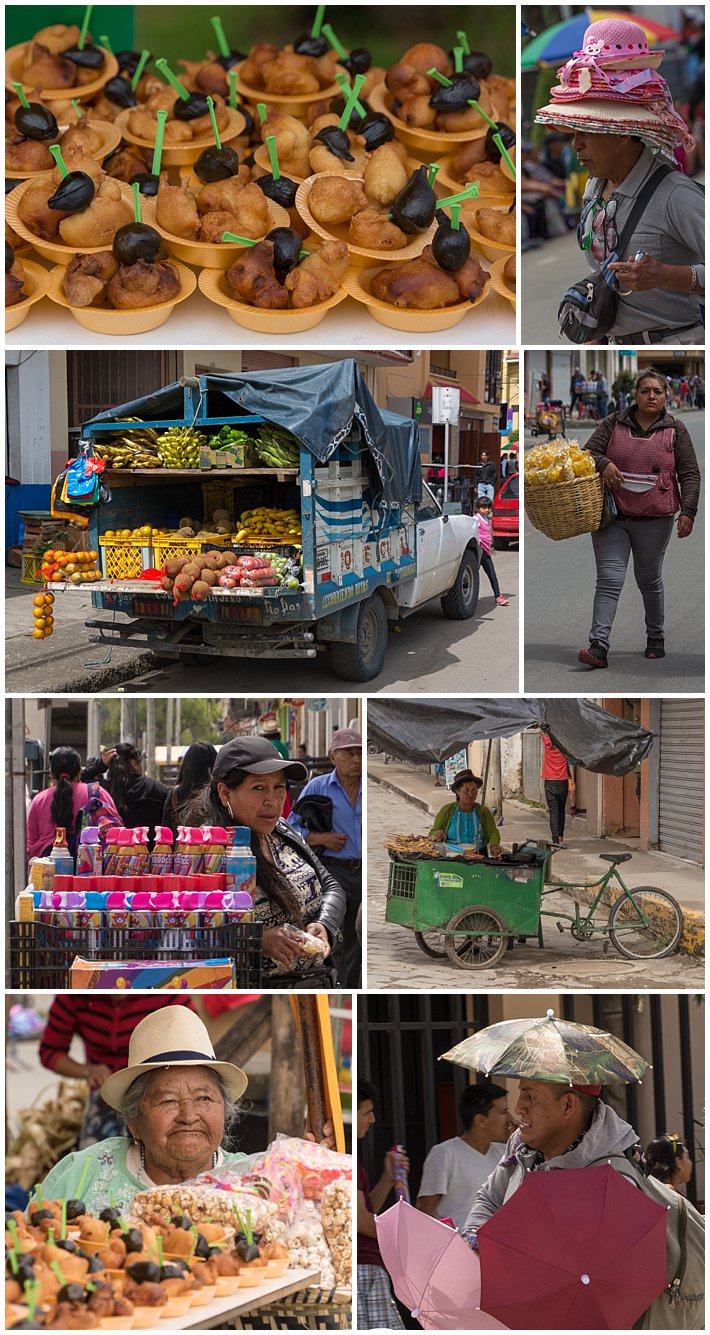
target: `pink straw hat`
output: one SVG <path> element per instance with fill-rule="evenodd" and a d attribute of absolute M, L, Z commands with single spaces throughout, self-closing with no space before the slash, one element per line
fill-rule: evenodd
<path fill-rule="evenodd" d="M 633 21 L 608 18 L 590 24 L 586 30 L 582 50 L 575 53 L 572 60 L 592 61 L 602 68 L 627 69 L 658 69 L 665 54 L 664 50 L 649 51 L 645 30 Z"/>

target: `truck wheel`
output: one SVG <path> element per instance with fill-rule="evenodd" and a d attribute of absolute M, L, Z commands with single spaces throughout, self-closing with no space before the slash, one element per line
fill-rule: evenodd
<path fill-rule="evenodd" d="M 375 594 L 360 604 L 356 630 L 356 639 L 354 643 L 333 643 L 331 647 L 331 658 L 335 674 L 342 679 L 353 681 L 370 681 L 378 675 L 384 663 L 388 639 L 388 623 L 384 605 L 380 597 Z"/>
<path fill-rule="evenodd" d="M 509 540 L 505 538 L 495 537 L 493 539 L 493 545 L 495 550 L 506 550 L 509 548 L 510 544 Z"/>
<path fill-rule="evenodd" d="M 467 550 L 463 557 L 453 586 L 441 599 L 442 610 L 449 619 L 460 620 L 469 619 L 474 615 L 478 601 L 480 572 L 475 555 Z"/>

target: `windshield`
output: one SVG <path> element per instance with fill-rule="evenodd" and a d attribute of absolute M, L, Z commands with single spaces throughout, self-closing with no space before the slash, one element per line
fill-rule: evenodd
<path fill-rule="evenodd" d="M 501 497 L 510 500 L 519 498 L 519 474 L 515 474 L 509 479 L 506 482 L 501 493 Z"/>

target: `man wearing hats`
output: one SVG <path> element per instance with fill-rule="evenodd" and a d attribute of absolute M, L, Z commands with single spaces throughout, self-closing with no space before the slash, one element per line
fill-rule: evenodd
<path fill-rule="evenodd" d="M 280 727 L 275 719 L 268 719 L 262 725 L 259 730 L 259 734 L 267 738 L 277 750 L 284 760 L 288 760 L 289 756 L 288 747 L 281 739 Z"/>
<path fill-rule="evenodd" d="M 477 852 L 488 852 L 496 857 L 500 851 L 500 835 L 495 823 L 495 819 L 490 809 L 479 804 L 476 799 L 483 783 L 482 778 L 473 774 L 470 769 L 464 769 L 456 775 L 451 785 L 456 800 L 444 806 L 437 815 L 429 837 L 436 841 L 470 845 Z"/>
<path fill-rule="evenodd" d="M 312 778 L 301 791 L 296 808 L 289 816 L 289 823 L 316 852 L 320 860 L 344 889 L 347 900 L 346 916 L 342 927 L 343 943 L 333 951 L 333 961 L 337 968 L 339 981 L 343 987 L 358 987 L 361 979 L 361 948 L 355 928 L 362 897 L 362 737 L 356 730 L 349 728 L 336 729 L 331 739 L 329 754 L 334 769 L 329 773 Z M 311 798 L 327 799 L 332 805 L 320 803 L 325 818 L 317 819 L 308 811 Z"/>

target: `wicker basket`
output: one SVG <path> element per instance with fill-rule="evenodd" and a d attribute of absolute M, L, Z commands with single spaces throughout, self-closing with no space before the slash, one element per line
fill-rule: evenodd
<path fill-rule="evenodd" d="M 603 485 L 600 475 L 578 478 L 573 481 L 547 486 L 534 487 L 524 485 L 524 502 L 526 514 L 532 526 L 554 540 L 561 540 L 596 531 L 601 525 L 603 506 Z"/>

